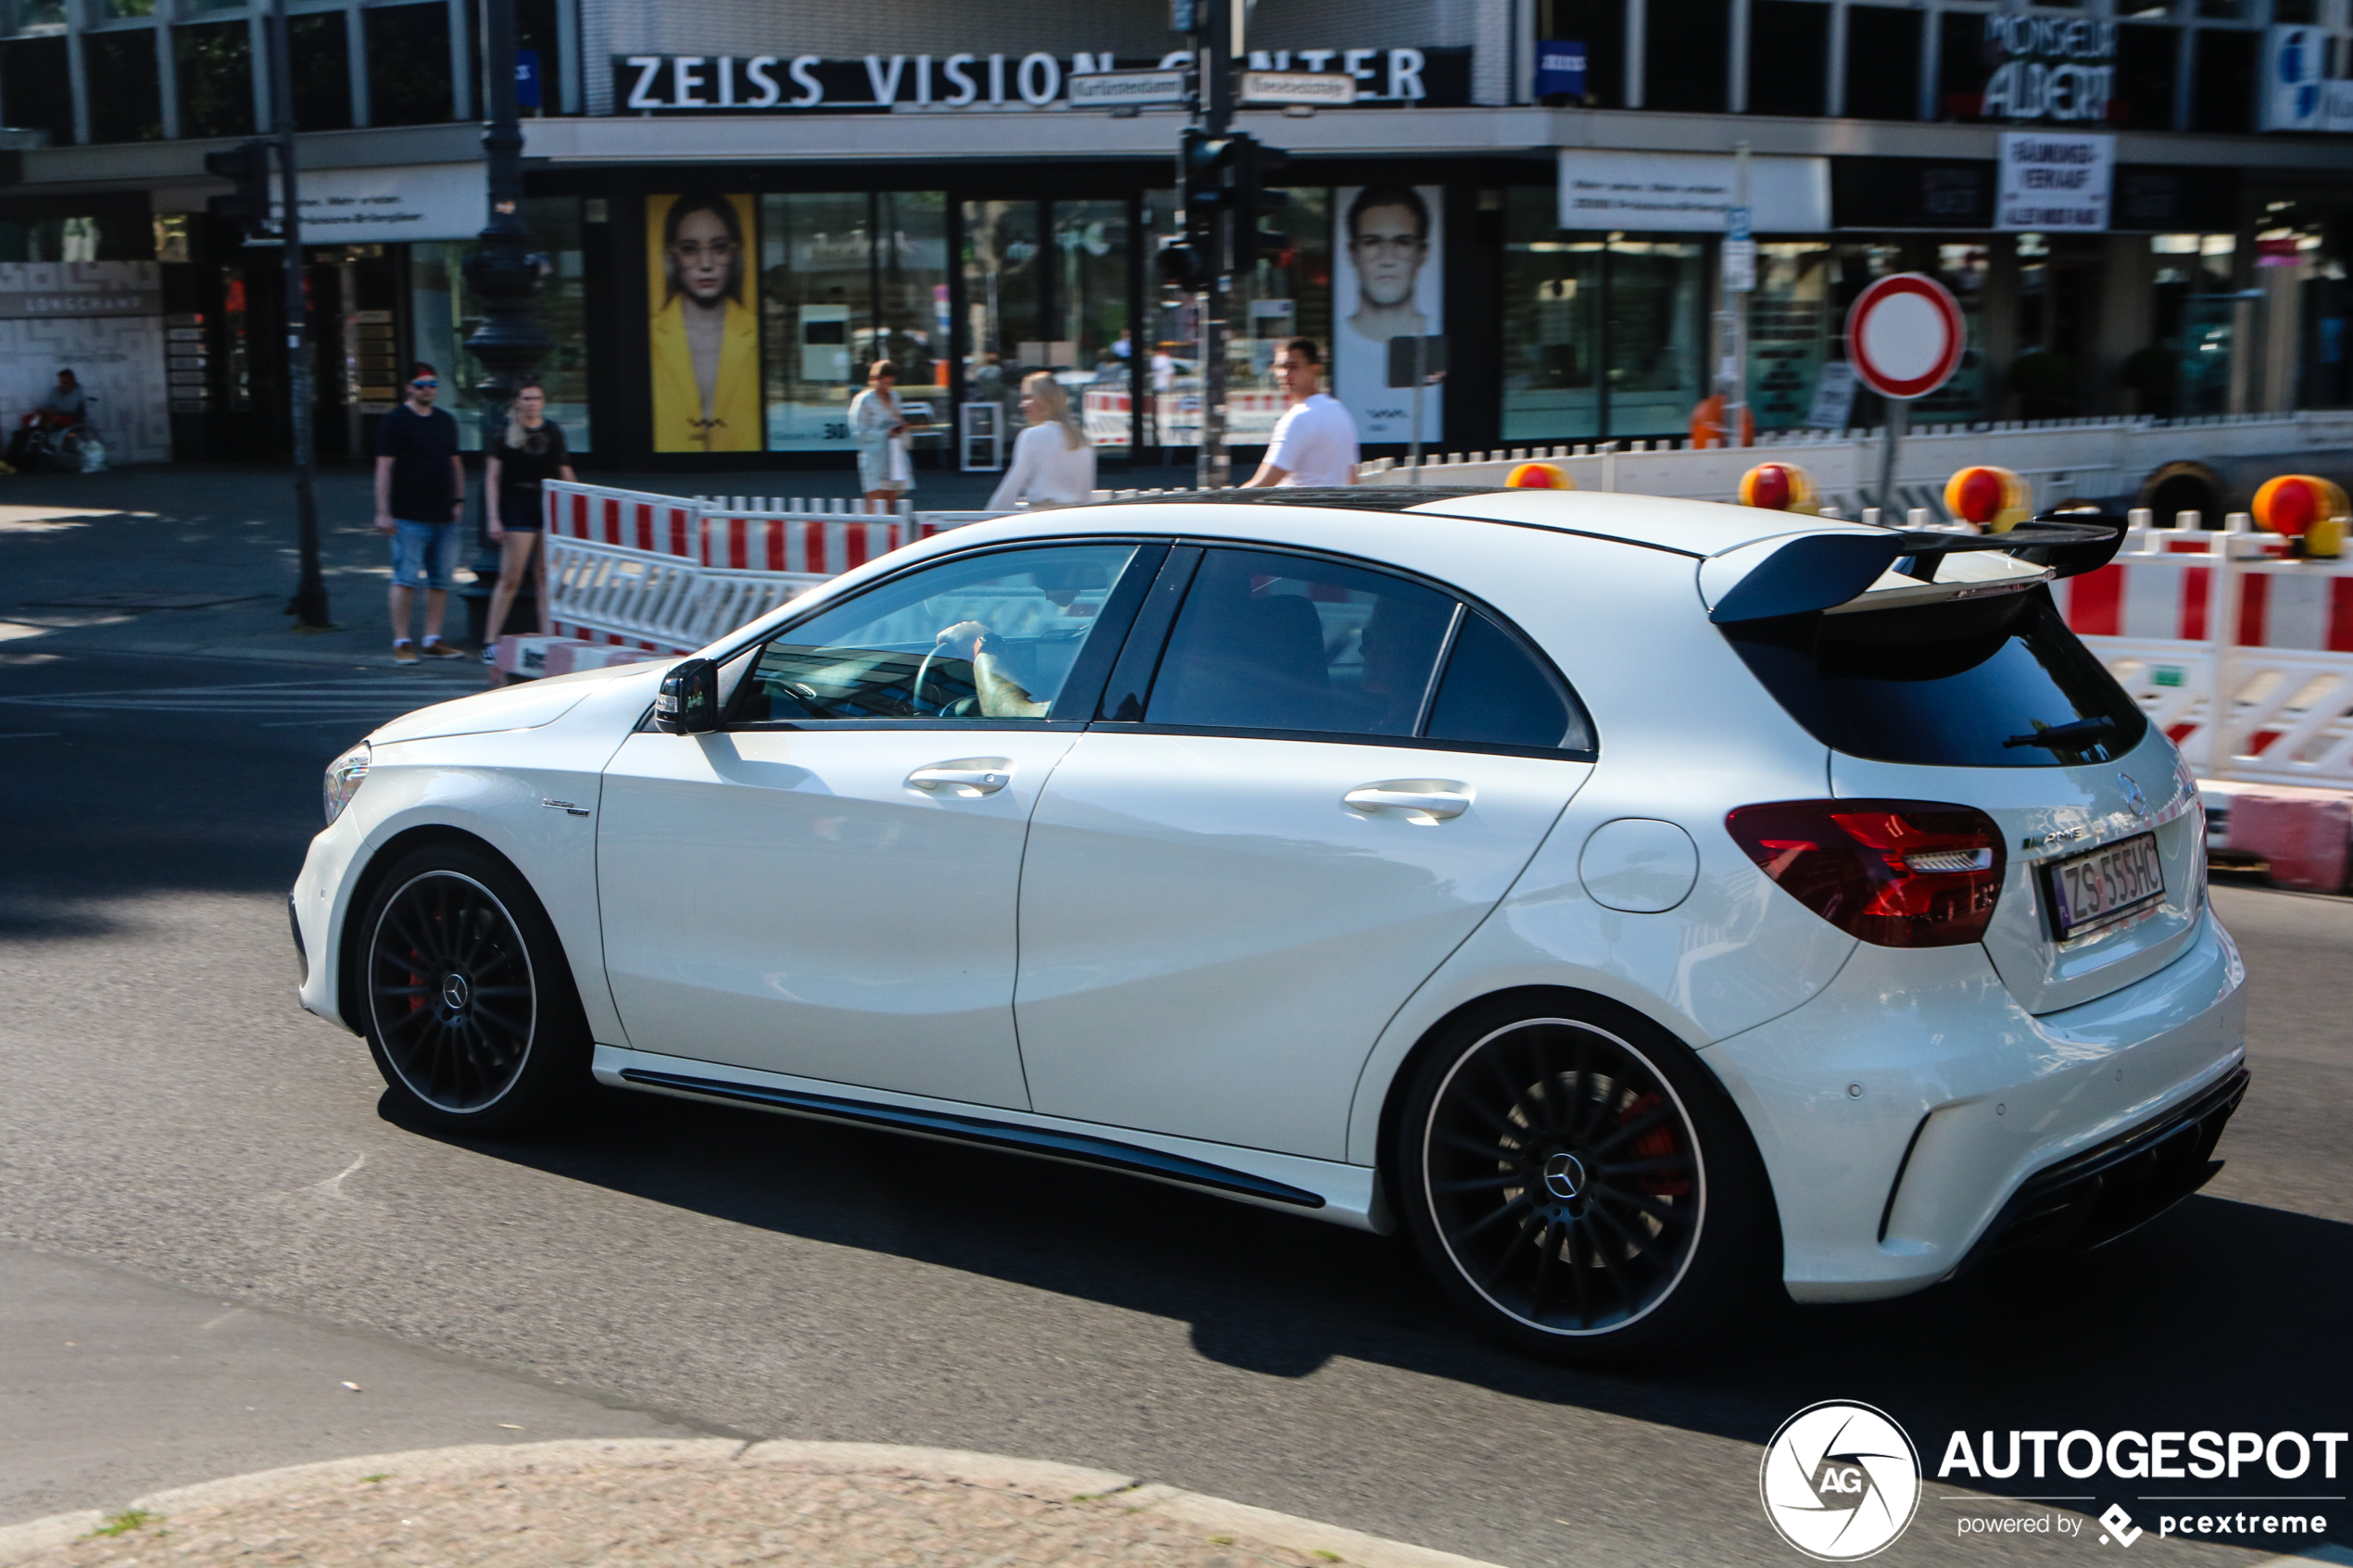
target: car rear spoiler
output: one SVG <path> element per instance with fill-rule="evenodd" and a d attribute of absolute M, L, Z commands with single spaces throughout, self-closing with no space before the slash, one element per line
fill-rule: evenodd
<path fill-rule="evenodd" d="M 1892 568 L 1932 583 L 1939 558 L 1961 552 L 2000 551 L 2065 579 L 2108 565 L 2124 542 L 2125 521 L 2101 513 L 2070 512 L 2040 516 L 2004 533 L 1980 534 L 1892 529 L 1874 533 L 1847 532 L 1797 536 L 1780 546 L 1733 585 L 1711 609 L 1709 620 L 1719 624 L 1829 609 L 1859 596 Z"/>

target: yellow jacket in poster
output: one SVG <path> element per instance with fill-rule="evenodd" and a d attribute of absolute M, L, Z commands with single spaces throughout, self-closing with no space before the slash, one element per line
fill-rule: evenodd
<path fill-rule="evenodd" d="M 654 450 L 662 452 L 721 451 L 758 451 L 763 448 L 757 331 L 751 310 L 732 299 L 726 302 L 721 350 L 709 423 L 705 422 L 698 381 L 683 318 L 683 298 L 673 295 L 652 316 L 649 335 L 653 387 Z"/>

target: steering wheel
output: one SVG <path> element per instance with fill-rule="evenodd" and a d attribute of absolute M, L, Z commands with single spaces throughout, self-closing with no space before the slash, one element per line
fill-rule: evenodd
<path fill-rule="evenodd" d="M 910 704 L 916 716 L 921 716 L 920 709 L 922 688 L 933 662 L 938 656 L 943 646 L 936 643 L 934 647 L 926 653 L 919 665 L 918 671 L 910 691 Z M 944 711 L 944 704 L 939 710 Z"/>

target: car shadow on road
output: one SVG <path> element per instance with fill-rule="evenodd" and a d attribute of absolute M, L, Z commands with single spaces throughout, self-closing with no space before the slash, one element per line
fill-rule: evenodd
<path fill-rule="evenodd" d="M 1186 1323 L 1202 1357 L 1263 1375 L 1298 1379 L 1340 1357 L 1761 1444 L 1791 1412 L 1826 1397 L 1863 1399 L 1897 1412 L 1919 1442 L 1951 1431 L 2312 1431 L 2343 1427 L 2342 1389 L 2353 1384 L 2353 1343 L 2344 1332 L 2344 1303 L 2353 1297 L 2353 1225 L 2222 1199 L 2196 1197 L 2137 1233 L 2093 1254 L 1974 1276 L 1899 1300 L 1842 1307 L 1764 1303 L 1714 1342 L 1664 1364 L 1601 1374 L 1538 1363 L 1492 1346 L 1459 1320 L 1402 1243 L 1128 1177 L 887 1134 L 606 1090 L 571 1129 L 539 1141 L 467 1147 L 573 1180 L 779 1234 L 886 1253 Z M 2018 1496 L 2077 1490 L 2055 1473 L 1966 1484 Z M 1942 1455 L 1921 1455 L 1932 1478 Z"/>

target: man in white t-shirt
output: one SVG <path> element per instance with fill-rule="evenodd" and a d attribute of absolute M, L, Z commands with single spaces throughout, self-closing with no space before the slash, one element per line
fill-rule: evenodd
<path fill-rule="evenodd" d="M 1264 460 L 1244 487 L 1306 486 L 1343 486 L 1353 484 L 1360 452 L 1354 421 L 1341 403 L 1321 391 L 1320 350 L 1313 339 L 1300 336 L 1283 344 L 1273 358 L 1272 372 L 1290 407 L 1278 421 Z"/>

